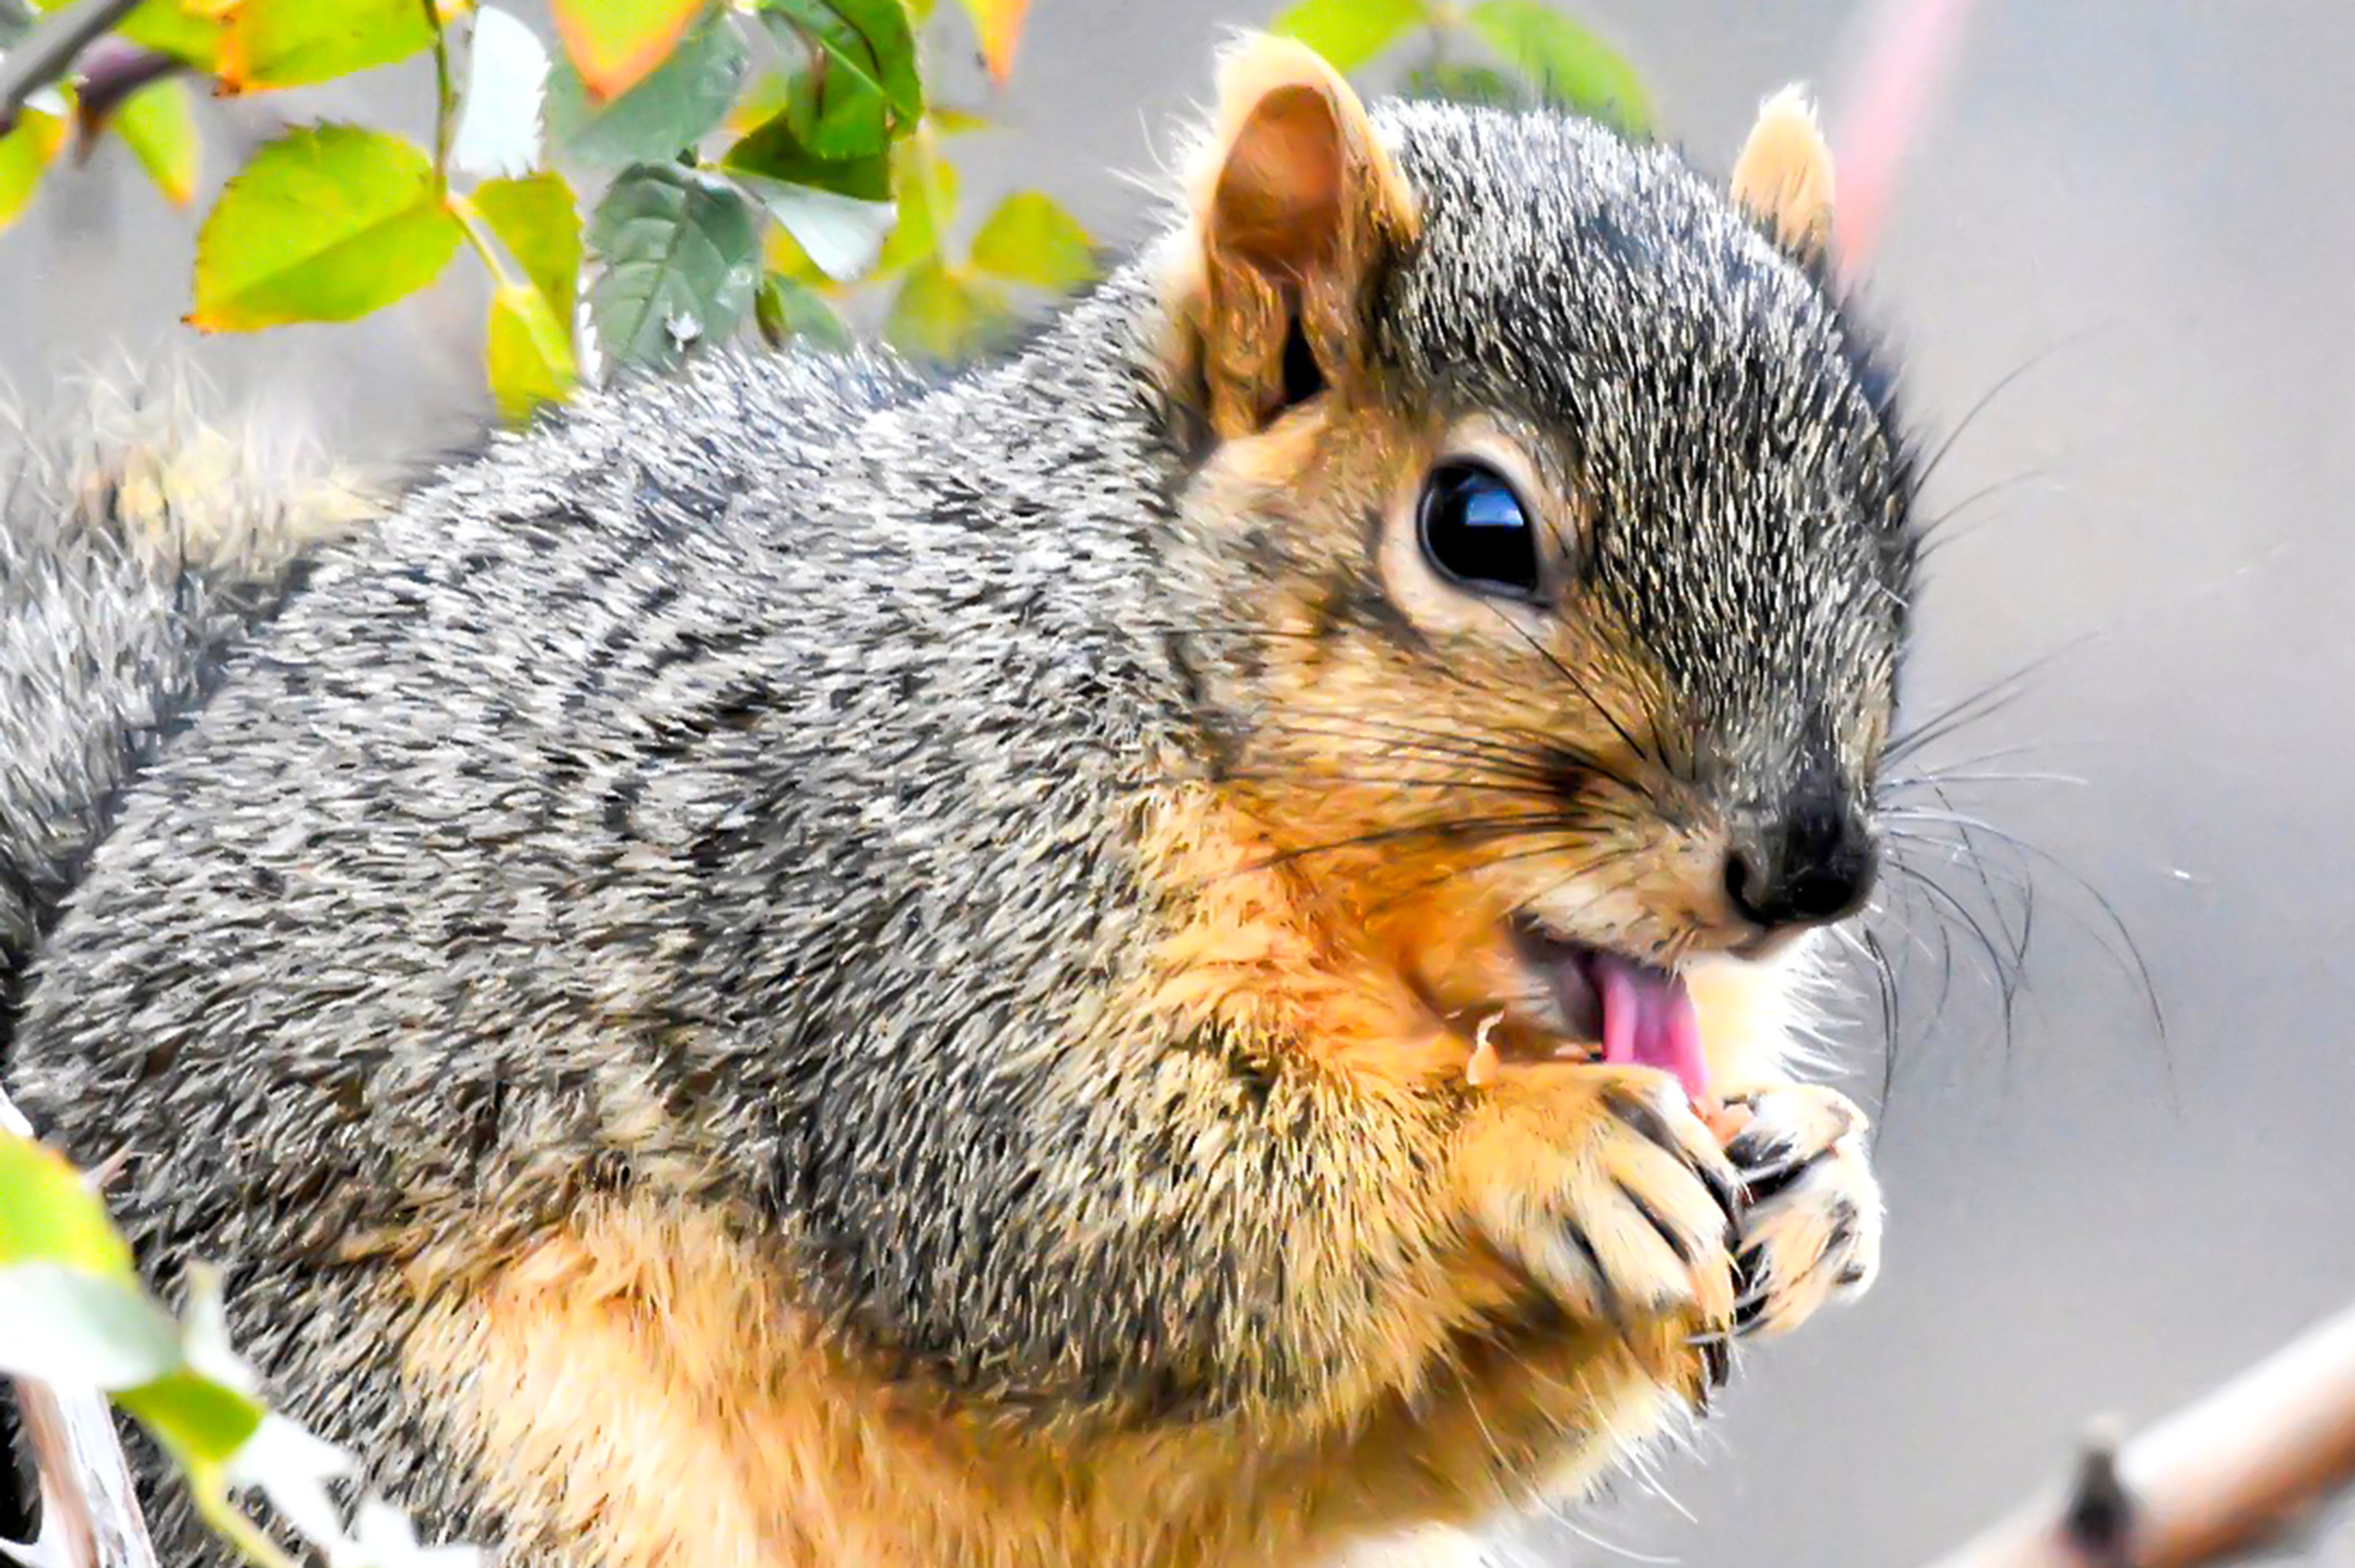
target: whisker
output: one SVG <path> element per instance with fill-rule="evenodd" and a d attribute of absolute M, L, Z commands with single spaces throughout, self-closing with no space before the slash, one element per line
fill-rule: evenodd
<path fill-rule="evenodd" d="M 1559 676 L 1578 693 L 1636 757 L 1657 767 L 1664 767 L 1655 752 L 1642 742 L 1597 698 L 1584 679 L 1543 645 L 1542 641 L 1515 621 L 1500 608 L 1492 607 L 1497 618 L 1527 644 Z"/>
<path fill-rule="evenodd" d="M 1367 908 L 1370 916 L 1385 912 L 1409 899 L 1479 870 L 1529 859 L 1560 856 L 1570 845 L 1563 843 L 1544 844 L 1485 859 L 1476 865 L 1453 867 L 1394 892 Z M 1638 853 L 1639 846 L 1615 846 L 1579 861 L 1568 870 L 1566 877 L 1589 875 Z"/>
<path fill-rule="evenodd" d="M 1975 692 L 1948 706 L 1905 734 L 1892 740 L 1884 750 L 1881 760 L 1884 766 L 1901 762 L 1942 737 L 1951 734 L 1963 724 L 1981 721 L 2012 703 L 2024 692 L 2025 683 L 2062 658 L 2080 651 L 2106 635 L 2098 630 L 2079 635 L 1991 681 Z"/>
<path fill-rule="evenodd" d="M 1888 816 L 1967 827 L 2002 842 L 2019 854 L 2044 865 L 2065 878 L 2100 911 L 2108 932 L 2116 937 L 2126 952 L 2120 967 L 2130 969 L 2141 988 L 2156 1031 L 2163 1043 L 2170 1039 L 2164 1009 L 2153 973 L 2138 943 L 2113 901 L 2073 868 L 2055 855 L 2019 835 L 1963 813 L 1914 806 L 1891 807 Z"/>
<path fill-rule="evenodd" d="M 1915 471 L 1912 484 L 1914 494 L 1921 494 L 1967 431 L 2003 394 L 2029 374 L 2066 350 L 2079 346 L 2093 329 L 2074 333 L 2040 350 L 1997 379 L 1967 410 L 1928 458 Z"/>
<path fill-rule="evenodd" d="M 1977 535 L 1997 519 L 1983 520 L 1967 528 L 1954 530 L 1950 526 L 1968 510 L 1998 496 L 2029 483 L 2052 476 L 2053 469 L 2041 468 L 2019 473 L 1993 482 L 1942 510 L 1937 516 L 1917 526 L 1917 536 L 1921 541 L 1916 557 L 1917 564 L 1925 565 L 1948 547 Z"/>
<path fill-rule="evenodd" d="M 1994 940 L 1980 919 L 1966 901 L 1923 871 L 1901 860 L 1891 864 L 1929 897 L 1945 908 L 1974 938 L 1987 961 L 1989 976 L 1997 984 L 2006 1040 L 2014 1039 L 2018 992 L 2018 976 L 2005 962 L 2005 949 Z"/>
<path fill-rule="evenodd" d="M 1987 897 L 1990 914 L 2000 933 L 2012 942 L 2012 962 L 2003 979 L 2006 990 L 2005 1011 L 2007 1043 L 2011 1042 L 2012 1003 L 2023 981 L 2035 913 L 2035 900 L 2032 878 L 2022 878 L 2020 883 L 2021 911 L 2020 930 L 2015 940 L 2009 930 L 2002 900 L 1998 895 L 1970 827 L 1957 822 L 1956 828 L 1966 852 L 1963 859 Z M 1953 804 L 1942 782 L 1932 786 L 1934 795 L 1949 811 Z"/>

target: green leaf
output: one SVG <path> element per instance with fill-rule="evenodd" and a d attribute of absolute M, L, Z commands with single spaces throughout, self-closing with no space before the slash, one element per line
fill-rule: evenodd
<path fill-rule="evenodd" d="M 688 32 L 671 53 L 624 94 L 602 102 L 592 101 L 579 72 L 570 62 L 557 62 L 548 75 L 546 112 L 550 140 L 573 158 L 600 166 L 665 161 L 695 145 L 725 119 L 741 81 L 748 59 L 741 40 L 722 16 L 714 16 Z"/>
<path fill-rule="evenodd" d="M 731 332 L 751 298 L 759 276 L 759 244 L 751 215 L 741 195 L 722 185 L 675 165 L 645 164 L 623 172 L 600 204 L 591 224 L 590 241 L 603 266 L 588 296 L 601 347 L 614 364 L 673 364 L 689 345 L 719 340 Z"/>
<path fill-rule="evenodd" d="M 793 77 L 783 72 L 773 69 L 764 72 L 739 96 L 727 113 L 725 123 L 732 136 L 740 138 L 775 115 L 784 112 L 794 90 Z"/>
<path fill-rule="evenodd" d="M 210 74 L 216 69 L 224 25 L 206 9 L 216 0 L 144 0 L 127 15 L 112 31 L 133 44 L 183 59 Z M 35 0 L 35 9 L 45 12 L 61 9 L 72 0 Z"/>
<path fill-rule="evenodd" d="M 15 128 L 0 139 L 0 229 L 11 222 L 31 200 L 42 174 L 64 138 L 64 125 L 59 118 L 29 109 L 21 112 Z"/>
<path fill-rule="evenodd" d="M 218 73 L 226 91 L 236 92 L 314 83 L 402 59 L 431 46 L 435 33 L 421 0 L 240 0 L 227 11 L 219 48 Z"/>
<path fill-rule="evenodd" d="M 924 107 L 914 39 L 901 0 L 759 0 L 760 13 L 774 33 L 800 43 L 809 53 L 825 58 L 830 69 L 851 76 L 885 101 L 906 128 L 922 116 Z"/>
<path fill-rule="evenodd" d="M 576 380 L 576 369 L 568 326 L 554 313 L 547 297 L 536 289 L 512 286 L 497 289 L 491 304 L 486 340 L 488 381 L 502 415 L 512 421 L 522 422 L 540 405 L 563 401 Z"/>
<path fill-rule="evenodd" d="M 836 161 L 880 155 L 892 138 L 913 127 L 923 110 L 912 35 L 900 0 L 762 0 L 761 14 L 774 34 L 803 50 L 803 64 L 791 77 L 783 112 L 798 143 L 815 157 Z"/>
<path fill-rule="evenodd" d="M 1049 196 L 1034 191 L 1010 195 L 992 212 L 974 240 L 969 255 L 971 265 L 977 271 L 1003 280 L 1059 292 L 1069 290 L 1094 276 L 1097 270 L 1088 235 L 1076 220 Z"/>
<path fill-rule="evenodd" d="M 578 292 L 578 280 L 582 253 L 581 226 L 572 191 L 559 175 L 547 173 L 526 179 L 492 180 L 478 187 L 467 197 L 560 320 L 570 321 Z"/>
<path fill-rule="evenodd" d="M 949 107 L 935 105 L 927 111 L 926 124 L 941 136 L 956 136 L 993 128 L 996 123 L 981 114 Z"/>
<path fill-rule="evenodd" d="M 1402 83 L 1403 96 L 1524 111 L 1536 106 L 1540 100 L 1529 83 L 1489 66 L 1440 60 L 1411 71 Z"/>
<path fill-rule="evenodd" d="M 733 176 L 791 235 L 805 258 L 823 273 L 841 283 L 860 277 L 874 261 L 884 237 L 893 224 L 895 209 L 890 203 L 864 201 L 805 186 L 785 183 L 739 171 Z"/>
<path fill-rule="evenodd" d="M 129 42 L 185 60 L 208 73 L 217 72 L 225 27 L 220 20 L 174 0 L 147 0 L 133 11 L 115 30 Z"/>
<path fill-rule="evenodd" d="M 180 80 L 162 80 L 142 90 L 124 101 L 115 119 L 116 130 L 165 195 L 176 205 L 185 205 L 192 199 L 200 172 L 200 146 L 187 86 Z"/>
<path fill-rule="evenodd" d="M 1280 13 L 1269 25 L 1269 32 L 1305 43 L 1337 70 L 1345 73 L 1354 70 L 1390 47 L 1403 32 L 1430 19 L 1423 0 L 1303 0 Z"/>
<path fill-rule="evenodd" d="M 730 174 L 756 176 L 770 180 L 809 187 L 867 202 L 888 202 L 891 197 L 891 160 L 887 153 L 844 160 L 819 158 L 801 142 L 788 113 L 775 116 L 736 143 L 721 156 L 720 166 Z"/>
<path fill-rule="evenodd" d="M 0 1268 L 0 1373 L 48 1378 L 117 1392 L 150 1382 L 178 1369 L 183 1360 L 177 1326 L 143 1291 L 133 1276 L 91 1273 L 53 1262 L 32 1262 Z"/>
<path fill-rule="evenodd" d="M 762 280 L 755 303 L 756 321 L 764 340 L 773 347 L 782 348 L 797 340 L 831 353 L 848 348 L 851 339 L 847 328 L 823 299 L 811 288 L 782 274 L 771 273 Z"/>
<path fill-rule="evenodd" d="M 261 1426 L 265 1413 L 262 1406 L 247 1394 L 191 1371 L 181 1370 L 118 1392 L 116 1401 L 172 1450 L 184 1464 L 218 1465 L 232 1458 Z"/>
<path fill-rule="evenodd" d="M 1470 27 L 1552 102 L 1612 124 L 1630 135 L 1646 134 L 1651 120 L 1650 103 L 1637 75 L 1623 56 L 1589 28 L 1536 0 L 1481 0 L 1465 16 Z"/>
<path fill-rule="evenodd" d="M 76 1168 L 60 1155 L 28 1137 L 0 1129 L 0 1268 L 37 1263 L 59 1265 L 91 1275 L 131 1280 L 135 1278 L 131 1251 L 115 1230 L 104 1206 Z"/>
<path fill-rule="evenodd" d="M 627 93 L 662 64 L 692 23 L 709 7 L 710 0 L 552 0 L 551 10 L 567 55 L 591 98 L 601 101 Z"/>
<path fill-rule="evenodd" d="M 894 150 L 892 181 L 897 201 L 897 219 L 871 269 L 876 275 L 887 276 L 940 254 L 943 230 L 956 208 L 959 180 L 955 168 L 945 159 L 929 155 L 921 138 L 901 142 Z"/>
<path fill-rule="evenodd" d="M 422 150 L 397 137 L 348 126 L 300 128 L 261 148 L 227 187 L 198 233 L 192 325 L 208 331 L 245 330 L 298 321 L 343 321 L 365 315 L 423 287 L 438 274 L 463 237 L 460 225 L 436 191 L 430 162 Z"/>
<path fill-rule="evenodd" d="M 945 363 L 966 359 L 992 344 L 1009 323 L 1008 304 L 1003 293 L 978 280 L 960 276 L 936 261 L 926 261 L 911 269 L 894 297 L 884 328 L 884 338 L 906 356 Z"/>

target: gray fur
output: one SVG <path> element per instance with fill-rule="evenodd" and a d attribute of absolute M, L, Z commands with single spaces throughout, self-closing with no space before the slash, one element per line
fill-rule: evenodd
<path fill-rule="evenodd" d="M 18 980 L 38 934 L 106 823 L 119 785 L 208 690 L 229 648 L 276 607 L 304 549 L 355 529 L 369 512 L 373 481 L 336 467 L 284 431 L 263 437 L 231 421 L 190 431 L 208 392 L 166 376 L 70 382 L 53 390 L 43 414 L 16 420 L 16 440 L 0 450 L 0 1059 L 4 1059 Z"/>
<path fill-rule="evenodd" d="M 1236 581 L 1215 533 L 1186 511 L 1190 441 L 1151 373 L 1158 306 L 1143 265 L 1124 269 L 1007 366 L 923 390 L 886 362 L 713 357 L 682 378 L 598 396 L 421 489 L 366 539 L 330 548 L 201 707 L 203 665 L 253 616 L 135 571 L 97 571 L 13 506 L 0 579 L 8 587 L 0 671 L 74 649 L 65 687 L 0 681 L 0 737 L 85 758 L 11 770 L 0 799 L 0 874 L 26 883 L 5 932 L 18 945 L 111 815 L 37 959 L 8 1064 L 22 1105 L 82 1160 L 133 1152 L 118 1198 L 159 1277 L 192 1255 L 226 1262 L 238 1336 L 301 1415 L 367 1452 L 377 1477 L 436 1530 L 496 1534 L 392 1371 L 403 1317 L 389 1260 L 338 1261 L 354 1237 L 538 1233 L 594 1190 L 677 1190 L 719 1205 L 795 1256 L 818 1309 L 858 1342 L 1034 1420 L 1141 1423 L 1294 1397 L 1332 1373 L 1328 1346 L 1280 1330 L 1285 1223 L 1311 1207 L 1397 1201 L 1423 1183 L 1373 1111 L 1218 1039 L 1157 1039 L 1112 1006 L 1168 914 L 1139 888 L 1129 856 L 1155 770 L 1253 715 L 1207 711 L 1164 627 L 1217 621 Z M 1597 568 L 1709 740 L 1754 760 L 1793 680 L 1829 707 L 1895 649 L 1900 477 L 1833 307 L 1680 164 L 1579 124 L 1421 107 L 1387 112 L 1428 233 L 1386 287 L 1384 358 L 1414 395 L 1507 402 L 1569 432 L 1613 523 Z M 182 1511 L 166 1510 L 165 1551 L 178 1563 L 218 1562 Z M 1369 1259 L 1366 1310 L 1379 1313 L 1394 1274 Z M 183 710 L 185 730 L 150 763 L 148 737 Z"/>
<path fill-rule="evenodd" d="M 1857 736 L 1839 732 L 1865 692 L 1891 686 L 1911 582 L 1910 477 L 1857 333 L 1817 285 L 1679 159 L 1662 147 L 1634 147 L 1563 120 L 1476 121 L 1436 110 L 1405 115 L 1401 159 L 1430 220 L 1425 242 L 1383 316 L 1386 348 L 1435 396 L 1517 411 L 1563 439 L 1580 495 L 1595 505 L 1600 525 L 1586 578 L 1666 687 L 1677 730 L 1688 737 L 1710 793 L 1780 806 L 1778 781 L 1827 766 L 1865 795 Z"/>

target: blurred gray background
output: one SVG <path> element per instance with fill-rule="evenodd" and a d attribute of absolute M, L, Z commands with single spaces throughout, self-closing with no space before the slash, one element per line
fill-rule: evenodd
<path fill-rule="evenodd" d="M 1893 1220 L 1885 1279 L 1868 1301 L 1755 1353 L 1698 1444 L 1572 1527 L 1543 1526 L 1521 1550 L 1533 1563 L 1676 1560 L 1706 1568 L 1904 1563 L 1932 1557 L 2058 1474 L 2088 1417 L 2157 1415 L 2355 1296 L 2355 1072 L 2341 962 L 2355 922 L 2355 845 L 2339 815 L 2355 752 L 2355 639 L 2345 630 L 2355 523 L 2355 224 L 2348 149 L 2355 138 L 2355 5 L 2347 0 L 1986 0 L 1952 85 L 1903 179 L 1869 298 L 1900 353 L 1915 420 L 1933 445 L 2011 373 L 1934 475 L 1929 514 L 1970 499 L 1933 567 L 1912 700 L 1921 715 L 2060 648 L 2019 699 L 1957 736 L 1945 756 L 2036 748 L 1977 768 L 2074 775 L 1962 786 L 1956 800 L 2065 865 L 2035 861 L 2035 950 L 2010 1030 L 1965 950 L 1945 988 L 1927 919 L 1882 921 L 1892 944 L 1913 946 L 1902 1048 L 1879 1149 Z M 181 328 L 192 229 L 110 147 L 0 239 L 0 372 L 37 401 L 59 369 L 121 347 L 187 351 L 233 388 L 267 392 L 353 452 L 401 453 L 477 427 L 481 287 L 463 265 L 432 293 L 363 324 L 198 343 Z M 1206 88 L 1215 42 L 1273 9 L 1232 0 L 1037 0 L 998 130 L 958 144 L 970 216 L 1015 184 L 1054 191 L 1110 242 L 1138 236 L 1150 203 L 1136 183 Z M 1760 96 L 1796 77 L 1819 83 L 1834 123 L 1853 93 L 1856 7 L 1847 0 L 1565 0 L 1623 43 L 1655 91 L 1663 130 L 1721 169 Z M 406 66 L 339 91 L 207 108 L 209 183 L 278 115 L 338 112 L 422 131 L 431 82 Z M 2115 908 L 2146 954 L 2168 1017 L 2165 1041 L 2098 903 L 2070 871 Z M 1881 1095 L 1880 1045 L 1860 1029 L 1848 1053 L 1860 1095 Z M 972 102 L 988 98 L 953 39 L 934 80 Z M 2018 921 L 2009 859 L 1988 873 Z"/>

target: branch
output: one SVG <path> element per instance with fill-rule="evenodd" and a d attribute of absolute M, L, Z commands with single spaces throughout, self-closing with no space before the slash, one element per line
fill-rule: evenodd
<path fill-rule="evenodd" d="M 64 76 L 83 48 L 113 27 L 139 0 L 80 0 L 79 4 L 50 17 L 0 60 L 0 127 L 10 123 L 31 95 Z"/>
<path fill-rule="evenodd" d="M 2119 1448 L 2103 1438 L 2090 1444 L 2075 1481 L 2059 1496 L 2042 1499 L 1936 1564 L 1934 1568 L 2215 1568 L 2279 1541 L 2308 1520 L 2318 1503 L 2355 1486 L 2355 1310 L 2350 1308 L 2217 1391 Z"/>
<path fill-rule="evenodd" d="M 14 1386 L 36 1472 L 41 1482 L 43 1544 L 54 1543 L 75 1568 L 157 1568 L 155 1554 L 105 1396 L 98 1391 L 17 1380 Z M 0 1130 L 31 1137 L 33 1129 L 0 1088 Z"/>
<path fill-rule="evenodd" d="M 80 155 L 86 156 L 99 133 L 129 99 L 145 87 L 188 69 L 186 63 L 174 56 L 140 48 L 117 39 L 107 39 L 89 48 L 80 60 L 73 103 Z"/>

